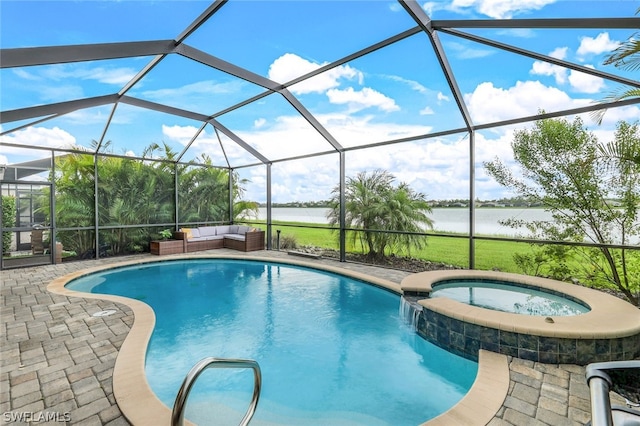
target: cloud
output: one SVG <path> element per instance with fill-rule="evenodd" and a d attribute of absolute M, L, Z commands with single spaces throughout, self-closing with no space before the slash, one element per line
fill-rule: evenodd
<path fill-rule="evenodd" d="M 394 100 L 373 89 L 366 87 L 361 90 L 355 90 L 350 87 L 346 89 L 331 89 L 327 91 L 327 95 L 331 103 L 336 104 L 344 104 L 348 105 L 349 111 L 354 112 L 362 110 L 367 108 L 374 107 L 386 112 L 396 111 L 400 109 Z"/>
<path fill-rule="evenodd" d="M 495 50 L 475 48 L 470 48 L 471 44 L 466 44 L 455 42 L 450 41 L 445 44 L 445 48 L 451 50 L 456 58 L 461 59 L 473 59 L 485 57 L 490 56 L 496 53 Z"/>
<path fill-rule="evenodd" d="M 43 77 L 36 75 L 38 74 L 27 72 L 26 70 L 22 69 L 13 69 L 12 72 L 21 79 L 33 81 L 41 81 Z"/>
<path fill-rule="evenodd" d="M 442 93 L 443 92 L 438 92 L 437 97 L 437 98 L 439 102 L 444 101 L 448 102 L 449 100 L 450 102 L 450 98 Z"/>
<path fill-rule="evenodd" d="M 605 86 L 605 82 L 602 78 L 587 74 L 579 71 L 571 70 L 568 79 L 573 89 L 582 93 L 600 93 Z M 586 65 L 589 69 L 594 67 L 590 65 Z"/>
<path fill-rule="evenodd" d="M 422 115 L 431 115 L 435 114 L 434 110 L 428 106 L 420 110 L 419 114 Z"/>
<path fill-rule="evenodd" d="M 536 75 L 553 76 L 557 84 L 564 84 L 569 82 L 573 90 L 583 93 L 599 93 L 605 86 L 605 82 L 602 78 L 594 76 L 578 71 L 572 70 L 546 62 L 540 61 L 535 61 L 529 73 Z M 560 47 L 551 52 L 548 56 L 563 60 L 567 55 L 568 47 Z M 592 65 L 584 65 L 589 68 L 594 69 Z"/>
<path fill-rule="evenodd" d="M 257 118 L 259 119 L 254 120 L 254 126 L 255 128 L 259 128 L 263 127 L 266 123 L 266 119 L 262 118 Z"/>
<path fill-rule="evenodd" d="M 614 50 L 619 46 L 620 42 L 611 40 L 608 33 L 604 32 L 599 34 L 595 38 L 589 37 L 581 37 L 580 41 L 580 45 L 576 52 L 579 57 L 586 57 L 592 55 L 598 55 L 605 52 L 610 52 Z"/>
<path fill-rule="evenodd" d="M 295 94 L 322 93 L 329 89 L 339 87 L 341 79 L 351 80 L 356 79 L 361 82 L 363 78 L 362 73 L 347 65 L 336 67 L 327 71 L 290 87 L 290 91 Z M 279 83 L 285 83 L 315 70 L 327 63 L 320 64 L 309 61 L 295 54 L 287 53 L 276 59 L 269 68 L 268 74 L 268 78 Z"/>
<path fill-rule="evenodd" d="M 542 61 L 535 61 L 529 73 L 536 75 L 554 76 L 557 84 L 564 84 L 567 80 L 567 75 L 568 69 L 560 66 L 554 65 L 550 63 Z M 548 55 L 557 59 L 564 60 L 566 57 L 568 49 L 567 47 L 558 47 Z"/>
<path fill-rule="evenodd" d="M 418 125 L 412 125 L 383 122 L 375 122 L 372 116 L 366 116 L 356 117 L 345 114 L 326 114 L 316 116 L 323 126 L 344 146 L 351 147 L 383 141 L 397 139 L 431 133 L 432 126 Z"/>
<path fill-rule="evenodd" d="M 48 66 L 43 70 L 41 75 L 46 78 L 51 80 L 58 81 L 71 79 L 90 80 L 94 80 L 101 83 L 121 86 L 127 83 L 137 74 L 137 70 L 127 67 L 108 68 L 104 67 L 88 67 L 83 65 L 79 66 L 75 66 L 64 64 Z"/>
<path fill-rule="evenodd" d="M 76 144 L 76 138 L 66 131 L 56 126 L 52 128 L 30 126 L 26 128 L 6 135 L 0 136 L 0 142 L 30 146 L 49 148 L 61 148 L 65 149 L 74 148 L 79 148 Z M 9 147 L 3 147 L 3 152 L 9 152 Z"/>
<path fill-rule="evenodd" d="M 194 95 L 200 98 L 212 95 L 217 95 L 237 92 L 243 83 L 235 81 L 221 83 L 211 80 L 205 80 L 185 85 L 180 87 L 154 90 L 147 90 L 140 93 L 145 97 L 157 101 L 166 100 L 192 98 Z"/>
<path fill-rule="evenodd" d="M 490 82 L 480 83 L 472 93 L 464 95 L 468 108 L 475 123 L 485 123 L 535 115 L 542 109 L 549 112 L 589 105 L 592 100 L 586 99 L 572 99 L 564 92 L 556 88 L 546 86 L 536 81 L 518 81 L 515 86 L 505 89 L 496 87 Z"/>
<path fill-rule="evenodd" d="M 472 11 L 478 13 L 497 19 L 509 19 L 516 15 L 525 14 L 533 10 L 540 10 L 548 4 L 556 2 L 558 0 L 454 0 L 451 2 L 428 2 L 424 3 L 423 7 L 427 14 L 431 15 L 439 10 L 445 10 L 461 14 L 466 14 Z"/>
<path fill-rule="evenodd" d="M 198 130 L 195 126 L 184 126 L 174 125 L 172 126 L 162 125 L 162 134 L 173 140 L 179 141 L 183 145 L 185 145 L 191 140 Z"/>
<path fill-rule="evenodd" d="M 406 79 L 399 76 L 391 75 L 386 77 L 387 78 L 392 80 L 398 82 L 408 85 L 411 89 L 421 94 L 428 94 L 430 93 L 429 89 L 424 86 L 418 82 L 413 80 Z"/>

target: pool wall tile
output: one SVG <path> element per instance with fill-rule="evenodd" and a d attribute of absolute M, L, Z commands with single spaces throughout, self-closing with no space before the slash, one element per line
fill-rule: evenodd
<path fill-rule="evenodd" d="M 499 338 L 500 345 L 515 347 L 519 346 L 518 345 L 518 337 L 517 333 L 510 332 L 508 331 L 504 331 L 500 330 L 500 340 Z"/>
<path fill-rule="evenodd" d="M 539 360 L 539 354 L 537 350 L 531 350 L 527 349 L 519 348 L 517 357 L 521 359 L 523 359 L 538 362 Z"/>
<path fill-rule="evenodd" d="M 568 354 L 572 354 L 575 356 L 577 350 L 576 339 L 569 339 L 563 338 L 559 340 L 558 351 L 559 353 Z"/>
<path fill-rule="evenodd" d="M 540 339 L 538 336 L 523 334 L 518 334 L 518 345 L 519 349 L 523 349 L 536 352 L 540 349 L 538 344 Z"/>
<path fill-rule="evenodd" d="M 464 351 L 466 347 L 464 335 L 460 333 L 454 331 L 450 331 L 450 345 L 463 351 Z"/>
<path fill-rule="evenodd" d="M 500 351 L 500 346 L 498 342 L 482 341 L 481 344 L 481 349 L 485 349 L 494 352 L 499 353 Z"/>
<path fill-rule="evenodd" d="M 595 362 L 636 359 L 640 357 L 640 335 L 635 335 L 621 338 L 585 339 L 539 336 L 502 330 L 478 324 L 474 324 L 433 311 L 425 307 L 419 315 L 417 333 L 427 340 L 451 352 L 475 361 L 478 361 L 478 350 L 483 349 L 528 360 L 552 364 L 575 364 L 584 365 Z"/>
<path fill-rule="evenodd" d="M 559 343 L 560 339 L 556 338 L 544 337 L 540 337 L 539 342 L 539 350 L 542 352 L 547 352 L 558 353 L 560 344 Z"/>
<path fill-rule="evenodd" d="M 538 361 L 543 363 L 552 364 L 558 364 L 559 362 L 559 354 L 556 352 L 539 352 L 539 357 Z"/>

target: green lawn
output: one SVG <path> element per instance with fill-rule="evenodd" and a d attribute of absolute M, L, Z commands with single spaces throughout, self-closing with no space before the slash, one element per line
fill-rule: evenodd
<path fill-rule="evenodd" d="M 520 272 L 513 261 L 513 254 L 517 252 L 524 253 L 531 251 L 531 246 L 525 243 L 475 240 L 476 268 L 486 270 L 495 269 L 506 272 Z M 427 238 L 427 246 L 421 250 L 411 250 L 410 256 L 416 258 L 464 267 L 469 267 L 469 241 L 465 238 L 431 236 Z M 283 242 L 285 238 L 293 236 L 299 246 L 313 246 L 327 248 L 338 249 L 337 233 L 329 229 L 309 228 L 298 228 L 287 226 L 283 223 L 274 224 L 272 230 L 274 239 L 277 234 L 277 229 L 281 230 L 280 238 Z M 308 226 L 311 224 L 291 222 L 286 222 L 286 225 Z M 346 248 L 352 252 L 361 252 L 360 246 Z M 264 224 L 259 227 L 265 228 Z"/>

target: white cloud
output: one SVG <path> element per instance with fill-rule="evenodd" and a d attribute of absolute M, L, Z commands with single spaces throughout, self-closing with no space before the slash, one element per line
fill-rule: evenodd
<path fill-rule="evenodd" d="M 343 114 L 329 114 L 316 116 L 321 123 L 339 142 L 345 146 L 350 147 L 388 140 L 399 139 L 423 134 L 427 134 L 432 131 L 432 127 L 421 125 L 412 125 L 381 122 L 374 122 L 372 116 L 356 117 Z"/>
<path fill-rule="evenodd" d="M 179 87 L 163 89 L 142 91 L 142 95 L 147 98 L 158 101 L 161 100 L 169 100 L 182 99 L 195 96 L 200 97 L 211 95 L 218 95 L 228 93 L 233 93 L 237 91 L 242 83 L 237 81 L 219 83 L 211 80 L 197 82 Z"/>
<path fill-rule="evenodd" d="M 429 89 L 428 89 L 417 81 L 406 79 L 402 77 L 392 75 L 390 76 L 386 77 L 394 81 L 396 81 L 407 85 L 413 90 L 421 94 L 427 94 L 429 93 Z"/>
<path fill-rule="evenodd" d="M 198 130 L 195 126 L 184 126 L 174 125 L 172 126 L 162 125 L 162 134 L 173 140 L 179 141 L 182 145 L 186 145 L 194 136 Z"/>
<path fill-rule="evenodd" d="M 334 68 L 290 87 L 290 91 L 295 94 L 322 93 L 329 89 L 338 87 L 340 84 L 339 80 L 344 78 L 349 80 L 356 79 L 361 82 L 363 78 L 362 73 L 347 65 Z M 268 74 L 268 78 L 279 83 L 285 83 L 315 70 L 326 64 L 318 64 L 307 60 L 295 54 L 287 53 L 276 59 L 269 68 Z"/>
<path fill-rule="evenodd" d="M 327 95 L 331 103 L 336 104 L 346 104 L 351 112 L 359 111 L 367 108 L 374 107 L 386 112 L 396 111 L 400 109 L 394 100 L 373 89 L 366 87 L 361 90 L 355 90 L 350 87 L 346 89 L 331 89 L 327 91 Z"/>
<path fill-rule="evenodd" d="M 438 92 L 437 97 L 438 101 L 446 101 L 446 102 L 450 101 L 449 97 L 445 95 L 441 92 Z"/>
<path fill-rule="evenodd" d="M 583 93 L 600 93 L 605 86 L 605 82 L 602 78 L 590 75 L 579 71 L 571 70 L 568 79 L 572 87 L 576 90 Z M 588 68 L 593 68 L 593 66 L 587 65 Z"/>
<path fill-rule="evenodd" d="M 525 14 L 532 10 L 538 10 L 549 4 L 553 3 L 558 0 L 454 0 L 451 2 L 426 2 L 423 7 L 429 16 L 438 10 L 447 10 L 462 14 L 469 12 L 471 10 L 483 14 L 492 18 L 503 19 L 508 19 L 519 14 Z"/>
<path fill-rule="evenodd" d="M 476 47 L 473 48 L 469 46 L 476 46 L 469 43 L 466 44 L 450 41 L 446 43 L 445 48 L 451 50 L 456 58 L 461 59 L 473 59 L 485 57 L 490 56 L 496 53 L 496 50 L 485 49 L 481 49 Z"/>
<path fill-rule="evenodd" d="M 266 123 L 267 122 L 266 119 L 262 118 L 257 118 L 259 119 L 254 120 L 254 128 L 259 128 L 263 127 Z"/>
<path fill-rule="evenodd" d="M 599 34 L 595 38 L 589 37 L 581 37 L 580 45 L 576 53 L 581 57 L 585 57 L 591 55 L 598 55 L 605 52 L 609 52 L 615 50 L 619 46 L 620 42 L 611 40 L 608 33 L 604 32 Z"/>
<path fill-rule="evenodd" d="M 473 93 L 465 94 L 465 100 L 475 123 L 484 123 L 529 116 L 537 114 L 539 110 L 554 111 L 579 107 L 591 104 L 591 99 L 572 99 L 564 92 L 556 88 L 546 86 L 536 81 L 518 81 L 515 86 L 505 89 L 496 87 L 490 82 L 486 82 L 477 86 Z"/>
<path fill-rule="evenodd" d="M 42 80 L 42 77 L 39 76 L 33 73 L 27 72 L 26 70 L 22 69 L 13 69 L 12 72 L 17 76 L 25 80 L 38 81 Z"/>
<path fill-rule="evenodd" d="M 426 107 L 421 110 L 420 110 L 419 114 L 422 115 L 431 115 L 435 114 L 434 110 L 428 106 L 426 106 Z"/>
<path fill-rule="evenodd" d="M 564 84 L 567 80 L 567 74 L 568 70 L 566 68 L 541 61 L 535 61 L 529 73 L 536 75 L 554 76 L 557 84 Z M 551 52 L 549 55 L 554 58 L 562 60 L 566 58 L 568 47 L 560 47 Z"/>
<path fill-rule="evenodd" d="M 514 15 L 526 13 L 532 10 L 539 10 L 548 4 L 554 3 L 557 0 L 477 0 L 472 2 L 478 7 L 478 11 L 492 18 L 505 19 L 512 18 Z"/>
<path fill-rule="evenodd" d="M 45 77 L 57 81 L 72 79 L 89 80 L 94 80 L 104 84 L 119 85 L 123 85 L 127 83 L 136 75 L 137 71 L 131 68 L 125 67 L 112 68 L 79 66 L 74 66 L 66 64 L 48 66 L 41 74 Z"/>
<path fill-rule="evenodd" d="M 30 146 L 49 148 L 61 148 L 66 149 L 73 148 L 77 148 L 75 137 L 57 126 L 52 128 L 30 126 L 24 129 L 4 135 L 0 137 L 1 142 Z M 3 151 L 8 151 L 8 147 L 3 147 Z"/>

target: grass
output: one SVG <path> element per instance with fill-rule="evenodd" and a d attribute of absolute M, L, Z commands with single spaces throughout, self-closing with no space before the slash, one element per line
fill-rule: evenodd
<path fill-rule="evenodd" d="M 400 256 L 408 256 L 419 259 L 465 267 L 469 267 L 469 240 L 465 238 L 457 238 L 452 233 L 452 237 L 432 236 L 427 236 L 427 246 L 420 250 L 412 250 L 408 253 L 395 253 Z M 528 243 L 475 240 L 475 268 L 489 270 L 494 269 L 506 272 L 520 272 L 513 259 L 514 253 L 527 253 L 532 250 Z M 315 226 L 311 224 L 296 222 L 279 222 L 273 225 L 273 239 L 277 234 L 277 230 L 281 231 L 281 238 L 288 236 L 294 236 L 299 246 L 312 246 L 335 249 L 339 247 L 336 232 L 330 229 L 314 228 L 297 228 L 292 226 Z M 350 245 L 346 250 L 350 252 L 363 252 L 359 246 L 354 247 Z M 264 229 L 265 225 L 259 226 Z"/>

